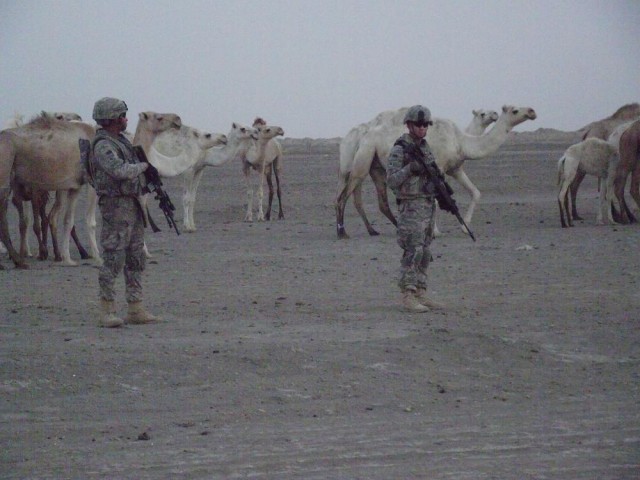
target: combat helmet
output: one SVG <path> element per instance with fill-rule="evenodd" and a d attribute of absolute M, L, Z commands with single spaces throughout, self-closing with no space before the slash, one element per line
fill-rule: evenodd
<path fill-rule="evenodd" d="M 430 125 L 432 124 L 431 117 L 431 113 L 429 109 L 421 105 L 414 105 L 408 109 L 405 115 L 403 123 L 411 122 L 418 123 L 425 123 Z"/>
<path fill-rule="evenodd" d="M 122 114 L 127 112 L 128 108 L 124 101 L 110 97 L 104 97 L 96 101 L 95 105 L 94 105 L 92 117 L 95 121 L 117 119 Z"/>

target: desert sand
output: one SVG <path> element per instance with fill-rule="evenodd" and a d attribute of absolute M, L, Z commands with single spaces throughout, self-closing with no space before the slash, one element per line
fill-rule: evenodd
<path fill-rule="evenodd" d="M 449 307 L 443 312 L 412 314 L 401 311 L 396 283 L 400 254 L 393 225 L 378 211 L 371 181 L 365 183 L 365 209 L 381 235 L 369 237 L 349 199 L 346 222 L 350 240 L 337 240 L 333 202 L 337 184 L 337 143 L 288 142 L 282 177 L 285 220 L 243 223 L 245 192 L 239 163 L 205 170 L 196 205 L 197 233 L 175 235 L 155 205 L 151 209 L 162 233 L 146 232 L 151 253 L 144 282 L 147 307 L 164 319 L 160 324 L 109 329 L 96 327 L 97 269 L 90 260 L 72 268 L 30 258 L 28 270 L 16 270 L 4 254 L 0 273 L 0 477 L 4 479 L 470 479 L 636 479 L 640 477 L 640 226 L 596 226 L 597 188 L 594 178 L 584 180 L 577 203 L 584 220 L 571 229 L 561 229 L 556 198 L 556 161 L 576 135 L 547 135 L 543 131 L 515 135 L 492 157 L 466 163 L 465 170 L 483 194 L 471 226 L 478 242 L 464 235 L 451 214 L 438 212 L 443 236 L 434 240 L 429 291 Z M 164 182 L 182 220 L 180 178 Z M 464 211 L 469 198 L 454 181 L 457 202 Z M 123 282 L 119 280 L 119 313 L 124 315 Z"/>

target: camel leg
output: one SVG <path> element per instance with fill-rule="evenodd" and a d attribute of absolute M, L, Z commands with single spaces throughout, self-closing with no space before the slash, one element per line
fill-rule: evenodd
<path fill-rule="evenodd" d="M 583 218 L 578 215 L 577 210 L 576 203 L 577 193 L 580 186 L 586 175 L 586 173 L 582 168 L 578 168 L 578 169 L 572 182 L 571 183 L 570 190 L 572 210 L 572 218 L 575 220 L 583 220 Z"/>
<path fill-rule="evenodd" d="M 274 171 L 276 183 L 276 191 L 278 200 L 279 208 L 278 218 L 279 220 L 284 219 L 284 215 L 283 210 L 281 198 L 281 189 L 279 176 L 278 171 L 277 163 L 274 162 Z"/>
<path fill-rule="evenodd" d="M 340 239 L 346 239 L 350 237 L 346 233 L 344 226 L 344 213 L 347 200 L 350 194 L 348 190 L 350 183 L 350 174 L 348 173 L 343 177 L 341 174 L 339 181 L 339 189 L 335 204 L 336 215 L 337 237 Z"/>
<path fill-rule="evenodd" d="M 32 208 L 34 223 L 33 227 L 38 243 L 39 252 L 38 259 L 41 260 L 46 260 L 48 257 L 47 241 L 48 221 L 46 213 L 46 206 L 49 197 L 49 193 L 43 189 L 32 195 Z"/>
<path fill-rule="evenodd" d="M 43 248 L 44 246 L 42 240 L 42 226 L 40 214 L 40 208 L 36 199 L 36 196 L 34 195 L 31 202 L 32 206 L 33 228 L 34 233 L 38 242 L 38 252 L 39 250 L 38 259 L 42 260 L 44 255 Z"/>
<path fill-rule="evenodd" d="M 462 168 L 461 166 L 457 170 L 450 174 L 461 186 L 467 190 L 471 197 L 471 202 L 463 218 L 466 224 L 470 225 L 475 208 L 481 197 L 481 193 L 477 188 L 470 180 Z M 466 233 L 468 233 L 463 225 L 462 230 Z"/>
<path fill-rule="evenodd" d="M 28 223 L 24 211 L 23 205 L 23 201 L 21 197 L 14 193 L 12 197 L 12 203 L 18 212 L 19 222 L 20 243 L 19 252 L 20 256 L 24 258 L 30 256 L 28 250 L 27 241 L 27 237 Z"/>
<path fill-rule="evenodd" d="M 614 183 L 614 193 L 618 203 L 619 207 L 619 213 L 618 211 L 619 219 L 619 223 L 624 224 L 630 223 L 630 220 L 628 216 L 628 212 L 629 210 L 626 204 L 624 197 L 624 189 L 626 182 L 626 174 L 616 176 Z"/>
<path fill-rule="evenodd" d="M 75 225 L 73 225 L 70 233 L 71 237 L 73 240 L 80 255 L 81 259 L 87 259 L 91 258 L 87 251 L 86 250 L 81 243 L 76 231 Z"/>
<path fill-rule="evenodd" d="M 358 213 L 362 219 L 365 226 L 370 236 L 376 236 L 380 233 L 376 231 L 369 222 L 364 210 L 363 206 L 362 195 L 362 183 L 360 183 L 353 189 L 353 199 L 354 205 Z"/>
<path fill-rule="evenodd" d="M 244 161 L 243 166 L 243 172 L 245 180 L 246 191 L 247 199 L 247 209 L 244 220 L 246 222 L 253 222 L 253 211 L 252 213 L 253 205 L 253 189 L 251 183 L 251 165 Z"/>
<path fill-rule="evenodd" d="M 0 188 L 0 238 L 16 268 L 26 269 L 28 267 L 24 260 L 14 248 L 10 237 L 7 218 L 7 211 L 11 189 L 10 187 Z M 1 264 L 0 263 L 0 269 L 4 269 Z"/>
<path fill-rule="evenodd" d="M 62 242 L 62 248 L 63 264 L 67 266 L 76 266 L 77 262 L 71 260 L 70 253 L 70 244 L 71 234 L 75 221 L 75 210 L 79 194 L 79 189 L 67 190 L 66 200 L 67 198 L 64 219 L 64 234 Z"/>
<path fill-rule="evenodd" d="M 388 199 L 386 179 L 386 170 L 379 160 L 377 156 L 376 156 L 371 166 L 369 173 L 376 189 L 379 210 L 397 227 L 397 221 L 390 208 Z"/>
<path fill-rule="evenodd" d="M 88 232 L 91 256 L 95 260 L 98 265 L 102 265 L 102 261 L 97 243 L 96 235 L 97 221 L 96 223 L 97 194 L 93 186 L 87 185 L 87 204 L 85 214 L 85 222 Z"/>
<path fill-rule="evenodd" d="M 269 221 L 270 220 L 272 204 L 274 194 L 272 178 L 273 167 L 273 165 L 265 166 L 265 176 L 267 184 L 269 190 L 268 197 L 268 202 L 267 209 L 265 213 L 265 220 Z"/>
<path fill-rule="evenodd" d="M 263 163 L 261 172 L 259 175 L 259 182 L 257 192 L 257 198 L 256 202 L 258 211 L 257 212 L 257 221 L 265 221 L 263 209 L 264 187 L 265 171 L 265 164 Z"/>
<path fill-rule="evenodd" d="M 196 197 L 197 189 L 198 187 L 204 172 L 204 168 L 197 171 L 190 171 L 185 172 L 184 182 L 185 192 L 183 196 L 183 202 L 184 214 L 183 223 L 185 231 L 190 232 L 195 232 L 196 230 L 194 215 Z"/>
<path fill-rule="evenodd" d="M 637 163 L 631 175 L 630 193 L 637 207 L 640 209 L 640 167 Z M 629 210 L 629 214 L 631 222 L 635 222 L 636 220 L 635 216 Z"/>
<path fill-rule="evenodd" d="M 571 200 L 569 190 L 571 184 L 571 180 L 566 180 L 562 182 L 562 184 L 558 196 L 558 201 L 560 212 L 560 217 L 562 229 L 573 226 L 572 222 L 571 211 Z M 566 215 L 566 223 L 565 220 L 565 213 Z"/>
<path fill-rule="evenodd" d="M 62 206 L 63 198 L 66 194 L 62 191 L 56 191 L 56 195 L 54 203 L 48 215 L 48 223 L 50 228 L 52 243 L 54 254 L 54 261 L 58 262 L 62 261 L 62 255 L 61 257 L 58 241 L 58 224 L 60 211 Z"/>

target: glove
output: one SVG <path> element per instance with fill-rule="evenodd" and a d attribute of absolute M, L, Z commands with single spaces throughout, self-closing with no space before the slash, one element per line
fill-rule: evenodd
<path fill-rule="evenodd" d="M 409 165 L 411 173 L 418 176 L 423 175 L 425 172 L 425 168 L 421 162 L 414 160 Z"/>

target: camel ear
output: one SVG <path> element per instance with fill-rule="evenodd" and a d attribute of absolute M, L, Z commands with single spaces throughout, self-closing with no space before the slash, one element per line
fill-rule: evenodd
<path fill-rule="evenodd" d="M 237 129 L 238 127 L 236 123 L 234 121 L 232 124 L 232 129 Z"/>
<path fill-rule="evenodd" d="M 503 105 L 502 110 L 505 114 L 507 112 L 510 107 L 506 105 Z"/>
<path fill-rule="evenodd" d="M 142 120 L 148 120 L 148 116 L 146 112 L 142 112 L 139 114 L 139 118 Z"/>
<path fill-rule="evenodd" d="M 472 115 L 474 116 L 476 116 L 480 113 L 476 110 L 472 110 Z"/>

